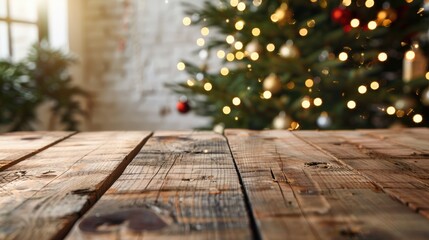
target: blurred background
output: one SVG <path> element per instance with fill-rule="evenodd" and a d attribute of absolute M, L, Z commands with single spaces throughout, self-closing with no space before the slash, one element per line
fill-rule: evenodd
<path fill-rule="evenodd" d="M 177 130 L 203 127 L 221 132 L 226 126 L 255 129 L 334 129 L 355 128 L 418 127 L 427 126 L 429 119 L 428 21 L 429 1 L 421 0 L 386 1 L 356 0 L 263 1 L 259 0 L 179 0 L 0 0 L 0 71 L 0 131 L 77 129 L 82 130 Z"/>

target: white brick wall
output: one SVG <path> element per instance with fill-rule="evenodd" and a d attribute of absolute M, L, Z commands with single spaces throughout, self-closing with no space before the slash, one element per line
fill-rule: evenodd
<path fill-rule="evenodd" d="M 94 93 L 94 105 L 92 113 L 92 118 L 85 130 L 118 130 L 141 129 L 150 130 L 189 129 L 203 125 L 208 120 L 194 116 L 191 112 L 185 115 L 177 113 L 175 105 L 179 96 L 173 94 L 163 84 L 186 79 L 186 74 L 175 69 L 177 62 L 182 58 L 200 61 L 197 56 L 192 56 L 192 51 L 196 49 L 195 41 L 200 36 L 199 29 L 194 27 L 183 27 L 182 22 L 184 15 L 180 0 L 146 0 L 85 0 L 83 4 L 84 12 L 84 28 L 83 49 L 84 77 L 83 86 Z M 193 0 L 192 3 L 200 3 L 204 0 Z M 161 114 L 162 110 L 170 113 L 165 115 Z"/>

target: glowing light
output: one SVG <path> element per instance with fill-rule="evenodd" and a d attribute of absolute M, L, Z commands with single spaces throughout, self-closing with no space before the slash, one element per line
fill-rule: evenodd
<path fill-rule="evenodd" d="M 409 51 L 407 51 L 405 55 L 405 58 L 408 60 L 413 60 L 415 57 L 415 52 L 411 50 Z"/>
<path fill-rule="evenodd" d="M 379 52 L 378 59 L 379 61 L 383 62 L 387 60 L 388 56 L 385 52 L 381 52 L 380 54 Z"/>
<path fill-rule="evenodd" d="M 371 89 L 376 90 L 379 88 L 379 83 L 375 81 L 373 81 L 370 85 Z"/>
<path fill-rule="evenodd" d="M 311 105 L 310 101 L 308 99 L 304 99 L 301 103 L 301 105 L 304 109 L 308 109 Z"/>
<path fill-rule="evenodd" d="M 234 43 L 235 39 L 232 35 L 228 35 L 226 38 L 226 42 L 229 44 L 230 44 Z"/>
<path fill-rule="evenodd" d="M 204 90 L 209 91 L 213 90 L 212 89 L 212 84 L 208 82 L 206 83 L 205 83 L 203 87 L 204 87 Z"/>
<path fill-rule="evenodd" d="M 237 50 L 241 50 L 243 47 L 243 43 L 239 41 L 235 42 L 234 46 Z"/>
<path fill-rule="evenodd" d="M 242 60 L 244 58 L 245 54 L 243 52 L 239 51 L 238 50 L 235 54 L 235 58 L 238 60 Z"/>
<path fill-rule="evenodd" d="M 338 57 L 340 61 L 346 61 L 348 58 L 348 54 L 345 52 L 341 52 Z"/>
<path fill-rule="evenodd" d="M 316 21 L 314 19 L 310 19 L 312 20 L 307 21 L 307 26 L 311 28 L 315 27 Z"/>
<path fill-rule="evenodd" d="M 184 63 L 183 62 L 179 62 L 177 65 L 177 68 L 179 71 L 183 71 L 185 68 L 186 67 Z"/>
<path fill-rule="evenodd" d="M 201 30 L 201 34 L 204 36 L 207 36 L 209 33 L 209 29 L 207 27 L 203 27 Z"/>
<path fill-rule="evenodd" d="M 358 92 L 361 94 L 365 94 L 367 91 L 367 87 L 363 85 L 361 85 L 360 87 L 359 85 Z"/>
<path fill-rule="evenodd" d="M 305 86 L 309 88 L 313 87 L 314 83 L 315 82 L 311 79 L 307 79 L 305 82 Z"/>
<path fill-rule="evenodd" d="M 251 60 L 255 61 L 259 59 L 259 54 L 257 52 L 253 52 L 253 54 L 252 52 L 250 56 Z"/>
<path fill-rule="evenodd" d="M 391 106 L 390 106 L 386 109 L 386 113 L 389 115 L 394 115 L 396 111 L 395 107 Z"/>
<path fill-rule="evenodd" d="M 225 67 L 223 67 L 223 69 L 222 67 L 220 71 L 221 75 L 225 76 L 229 74 L 229 69 Z"/>
<path fill-rule="evenodd" d="M 217 57 L 221 59 L 225 57 L 225 52 L 222 50 L 218 50 L 217 53 Z"/>
<path fill-rule="evenodd" d="M 396 112 L 396 116 L 399 118 L 400 118 L 404 117 L 405 113 L 403 110 L 399 110 Z"/>
<path fill-rule="evenodd" d="M 347 106 L 349 109 L 353 109 L 356 108 L 356 102 L 352 100 L 350 101 L 348 101 Z"/>
<path fill-rule="evenodd" d="M 423 119 L 422 115 L 418 114 L 417 114 L 413 116 L 413 121 L 416 123 L 420 123 L 424 120 Z"/>
<path fill-rule="evenodd" d="M 191 87 L 195 85 L 194 81 L 190 79 L 187 80 L 187 85 Z"/>
<path fill-rule="evenodd" d="M 244 2 L 240 2 L 239 4 L 238 2 L 237 9 L 240 11 L 244 11 L 246 8 L 246 4 Z"/>
<path fill-rule="evenodd" d="M 321 106 L 323 103 L 322 99 L 320 98 L 315 98 L 313 102 L 315 106 Z"/>
<path fill-rule="evenodd" d="M 272 52 L 275 50 L 275 45 L 271 43 L 269 43 L 269 45 L 268 43 L 266 47 L 267 51 Z"/>
<path fill-rule="evenodd" d="M 350 25 L 351 27 L 356 28 L 360 25 L 360 23 L 359 19 L 355 18 L 351 20 Z"/>
<path fill-rule="evenodd" d="M 350 6 L 352 2 L 351 0 L 343 0 L 342 3 L 344 6 Z"/>
<path fill-rule="evenodd" d="M 198 38 L 196 43 L 197 43 L 198 46 L 204 46 L 205 42 L 206 41 L 202 38 Z"/>
<path fill-rule="evenodd" d="M 232 7 L 236 7 L 238 5 L 239 1 L 237 0 L 230 0 L 230 4 Z"/>
<path fill-rule="evenodd" d="M 238 21 L 235 23 L 235 26 L 236 30 L 242 30 L 244 28 L 245 22 L 242 20 Z"/>
<path fill-rule="evenodd" d="M 228 106 L 224 106 L 222 110 L 222 112 L 226 115 L 227 115 L 231 113 L 231 108 Z"/>
<path fill-rule="evenodd" d="M 184 17 L 182 21 L 183 25 L 188 26 L 192 23 L 191 18 L 187 17 Z"/>
<path fill-rule="evenodd" d="M 374 21 L 370 21 L 367 26 L 368 26 L 369 31 L 370 30 L 373 30 L 377 28 L 377 23 Z"/>
<path fill-rule="evenodd" d="M 263 98 L 268 99 L 270 99 L 272 97 L 272 93 L 269 91 L 264 91 L 263 94 Z"/>
<path fill-rule="evenodd" d="M 240 98 L 236 97 L 235 96 L 232 100 L 233 105 L 237 106 L 241 104 L 241 102 Z"/>
<path fill-rule="evenodd" d="M 252 31 L 252 35 L 255 36 L 259 36 L 261 32 L 259 28 L 253 28 Z"/>
<path fill-rule="evenodd" d="M 301 28 L 299 31 L 300 36 L 306 36 L 308 34 L 308 30 L 305 28 Z"/>
<path fill-rule="evenodd" d="M 368 0 L 365 2 L 365 6 L 368 8 L 370 8 L 374 6 L 374 0 Z"/>
<path fill-rule="evenodd" d="M 234 61 L 235 57 L 233 53 L 228 53 L 226 56 L 227 61 L 232 62 L 230 61 Z"/>
<path fill-rule="evenodd" d="M 428 81 L 429 79 L 429 72 L 427 72 L 425 76 Z"/>

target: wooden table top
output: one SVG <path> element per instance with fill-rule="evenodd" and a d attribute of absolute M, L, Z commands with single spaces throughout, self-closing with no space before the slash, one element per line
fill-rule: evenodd
<path fill-rule="evenodd" d="M 210 132 L 185 131 L 181 132 L 23 132 L 0 134 L 0 239 L 242 239 L 429 239 L 429 128 L 416 129 L 337 131 L 263 131 L 227 130 L 224 136 Z"/>

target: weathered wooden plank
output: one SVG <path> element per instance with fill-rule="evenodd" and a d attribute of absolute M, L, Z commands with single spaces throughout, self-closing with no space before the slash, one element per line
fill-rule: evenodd
<path fill-rule="evenodd" d="M 223 136 L 206 132 L 157 132 L 147 143 L 136 157 L 129 165 L 120 177 L 97 203 L 75 226 L 66 239 L 216 239 L 250 239 L 252 236 L 241 187 L 227 143 Z"/>
<path fill-rule="evenodd" d="M 331 154 L 341 162 L 356 170 L 390 195 L 417 211 L 426 216 L 425 211 L 429 210 L 429 197 L 422 197 L 429 194 L 429 157 L 425 156 L 427 142 L 423 140 L 419 141 L 413 137 L 414 133 L 399 130 L 401 134 L 397 134 L 396 131 L 380 130 L 365 131 L 343 132 L 300 132 L 294 133 L 306 141 Z M 366 158 L 356 159 L 349 158 L 350 154 L 354 155 L 359 154 L 367 157 Z M 339 148 L 348 154 L 341 154 Z M 331 144 L 335 142 L 341 142 L 341 144 Z M 400 138 L 404 139 L 407 141 L 396 140 Z M 412 144 L 412 142 L 419 142 L 419 144 Z"/>
<path fill-rule="evenodd" d="M 107 189 L 119 176 L 144 143 L 145 139 L 149 136 L 149 132 L 95 132 L 93 133 L 79 133 L 49 148 L 42 152 L 15 165 L 0 173 L 0 233 L 0 239 L 49 239 L 62 237 L 68 232 L 80 214 L 84 213 Z"/>
<path fill-rule="evenodd" d="M 0 171 L 1 171 L 43 150 L 53 145 L 74 134 L 73 132 L 14 132 L 12 133 L 6 133 L 0 134 Z"/>
<path fill-rule="evenodd" d="M 348 239 L 352 238 L 385 239 L 425 239 L 429 235 L 428 220 L 410 210 L 381 191 L 366 178 L 343 164 L 333 157 L 301 140 L 291 133 L 283 131 L 270 131 L 256 132 L 236 130 L 227 130 L 226 135 L 252 207 L 252 211 L 263 239 L 282 239 L 286 237 L 290 239 Z M 359 153 L 344 153 L 356 161 L 365 156 Z"/>

